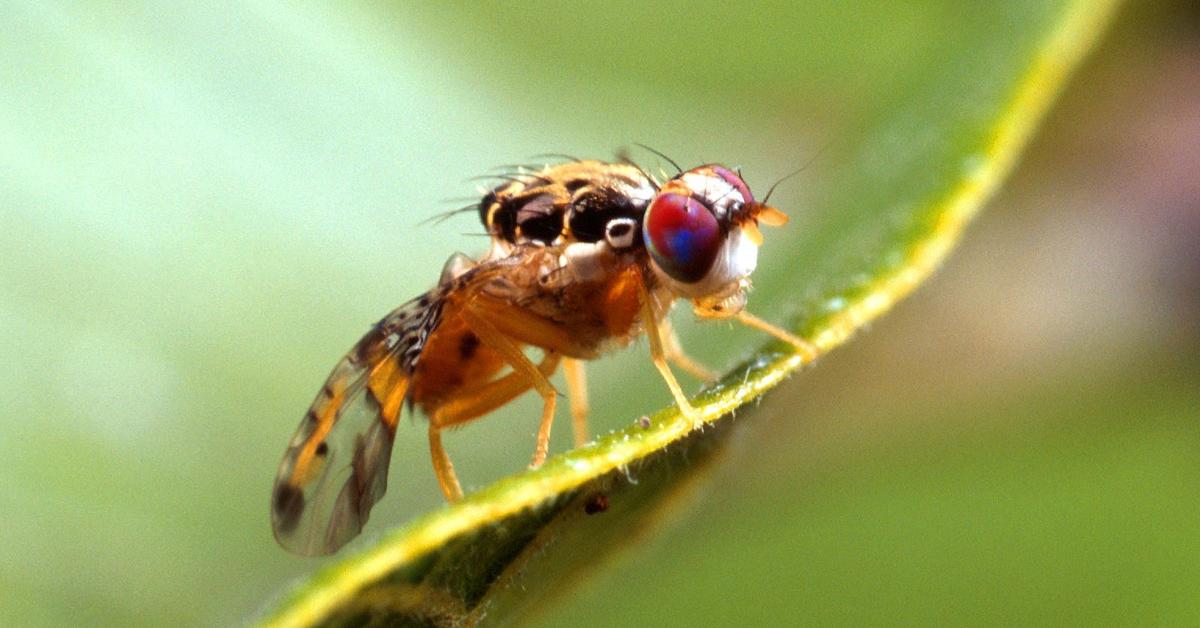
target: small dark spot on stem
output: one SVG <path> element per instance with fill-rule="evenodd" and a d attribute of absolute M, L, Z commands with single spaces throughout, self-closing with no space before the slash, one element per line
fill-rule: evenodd
<path fill-rule="evenodd" d="M 592 515 L 604 512 L 609 508 L 609 500 L 607 495 L 603 493 L 596 493 L 588 499 L 584 506 L 585 514 Z"/>

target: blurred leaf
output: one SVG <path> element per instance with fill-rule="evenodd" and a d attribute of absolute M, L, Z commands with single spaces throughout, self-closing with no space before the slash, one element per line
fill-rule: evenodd
<path fill-rule="evenodd" d="M 1064 80 L 1101 31 L 1114 3 L 1080 1 L 1014 13 L 998 24 L 979 20 L 965 24 L 952 68 L 933 64 L 929 73 L 906 76 L 894 90 L 902 95 L 864 121 L 859 157 L 840 178 L 839 192 L 810 209 L 819 221 L 803 234 L 785 239 L 769 232 L 764 257 L 764 287 L 755 297 L 788 295 L 799 302 L 793 327 L 826 353 L 844 342 L 921 283 L 949 253 L 965 225 L 1007 173 Z M 672 407 L 584 447 L 553 458 L 541 469 L 506 478 L 454 504 L 416 520 L 365 551 L 323 571 L 295 591 L 267 622 L 274 625 L 512 621 L 536 610 L 609 551 L 653 531 L 716 459 L 731 432 L 735 412 L 746 418 L 747 406 L 803 365 L 801 358 L 777 343 L 768 345 L 695 400 L 710 427 L 694 432 Z M 785 283 L 784 270 L 793 274 L 804 267 L 806 278 Z"/>

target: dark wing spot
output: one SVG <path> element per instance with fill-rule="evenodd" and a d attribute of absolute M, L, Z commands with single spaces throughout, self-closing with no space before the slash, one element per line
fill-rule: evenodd
<path fill-rule="evenodd" d="M 296 487 L 286 483 L 278 483 L 275 488 L 272 505 L 275 521 L 275 528 L 277 532 L 287 534 L 294 530 L 301 516 L 305 503 L 302 491 Z"/>
<path fill-rule="evenodd" d="M 462 361 L 469 361 L 475 354 L 480 344 L 480 339 L 474 333 L 468 332 L 461 337 L 459 345 L 459 355 Z"/>
<path fill-rule="evenodd" d="M 377 347 L 387 333 L 387 324 L 385 319 L 373 327 L 355 346 L 351 354 L 355 363 L 361 364 L 369 361 L 372 353 Z M 332 392 L 327 383 L 322 391 L 326 396 L 331 398 L 333 396 Z"/>
<path fill-rule="evenodd" d="M 326 442 L 322 441 L 316 448 L 315 451 L 316 456 L 323 457 L 327 455 L 328 451 L 328 446 Z"/>

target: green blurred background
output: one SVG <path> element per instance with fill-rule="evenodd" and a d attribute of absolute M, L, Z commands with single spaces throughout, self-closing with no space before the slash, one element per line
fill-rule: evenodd
<path fill-rule="evenodd" d="M 905 69 L 922 68 L 930 39 L 953 42 L 964 21 L 1003 27 L 1005 12 L 1052 12 L 1057 4 L 1030 2 L 968 12 L 955 3 L 708 6 L 687 15 L 635 4 L 577 7 L 468 5 L 414 10 L 377 3 L 339 9 L 255 3 L 234 8 L 50 3 L 2 8 L 8 32 L 0 48 L 0 624 L 228 624 L 245 620 L 320 562 L 287 556 L 270 536 L 266 505 L 275 466 L 302 413 L 334 361 L 381 314 L 431 285 L 449 252 L 484 248 L 471 217 L 429 227 L 417 222 L 475 192 L 468 177 L 548 151 L 603 157 L 632 140 L 649 143 L 688 163 L 717 160 L 741 164 L 757 188 L 818 156 L 777 198 L 803 228 L 805 199 L 821 198 L 863 126 L 920 99 L 920 85 Z M 803 420 L 751 425 L 714 481 L 677 526 L 584 584 L 544 619 L 550 624 L 709 623 L 1198 623 L 1200 611 L 1200 177 L 1200 15 L 1186 3 L 1144 3 L 1126 6 L 1103 44 L 1071 84 L 1016 173 L 939 276 L 872 329 L 769 397 Z M 448 444 L 468 488 L 523 468 L 531 447 L 535 401 L 525 400 L 450 437 Z M 639 346 L 592 368 L 596 430 L 608 430 L 669 402 Z M 373 515 L 368 537 L 441 503 L 418 425 L 408 424 L 396 442 L 390 493 Z M 745 355 L 755 336 L 734 330 L 701 336 L 685 322 L 684 342 L 710 365 L 729 366 Z M 785 313 L 789 295 L 775 291 L 759 310 Z M 564 420 L 554 439 L 558 452 L 570 443 Z"/>

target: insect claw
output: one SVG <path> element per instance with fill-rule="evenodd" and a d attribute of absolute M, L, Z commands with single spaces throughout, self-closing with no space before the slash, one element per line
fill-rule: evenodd
<path fill-rule="evenodd" d="M 692 430 L 702 430 L 705 424 L 702 413 L 689 403 L 681 400 L 678 405 L 681 415 L 687 419 L 692 425 Z"/>

